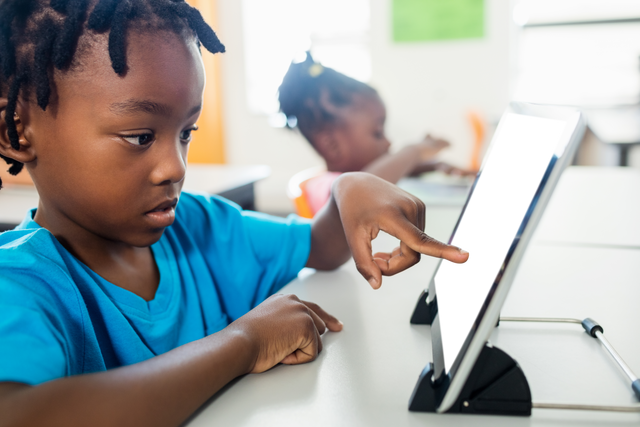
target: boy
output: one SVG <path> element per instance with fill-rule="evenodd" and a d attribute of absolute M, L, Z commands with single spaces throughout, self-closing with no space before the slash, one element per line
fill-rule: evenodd
<path fill-rule="evenodd" d="M 95 425 L 176 426 L 230 380 L 242 374 L 263 372 L 279 363 L 294 364 L 313 360 L 322 347 L 321 335 L 325 330 L 340 331 L 342 323 L 316 305 L 289 295 L 272 295 L 304 266 L 333 269 L 348 260 L 350 249 L 363 276 L 377 289 L 383 274 L 394 274 L 419 261 L 419 252 L 463 263 L 469 254 L 425 236 L 423 206 L 419 201 L 381 180 L 366 174 L 346 175 L 335 183 L 333 199 L 312 224 L 293 217 L 286 221 L 244 211 L 216 197 L 181 192 L 190 137 L 200 113 L 205 80 L 199 44 L 214 52 L 225 50 L 197 12 L 180 0 L 0 0 L 0 56 L 3 74 L 0 80 L 0 154 L 15 175 L 26 165 L 40 194 L 40 203 L 15 230 L 0 234 L 0 426 L 37 425 Z M 383 229 L 403 240 L 393 253 L 372 255 L 370 242 Z"/>

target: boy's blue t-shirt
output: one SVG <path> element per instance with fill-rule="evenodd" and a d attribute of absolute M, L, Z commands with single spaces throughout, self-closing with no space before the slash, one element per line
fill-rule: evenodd
<path fill-rule="evenodd" d="M 244 212 L 234 205 L 214 196 L 185 193 L 180 198 L 174 224 L 166 229 L 160 240 L 151 247 L 160 273 L 160 282 L 154 300 L 148 301 L 103 279 L 69 253 L 51 234 L 32 220 L 33 210 L 16 229 L 0 234 L 0 381 L 15 381 L 33 385 L 61 377 L 104 370 L 143 361 L 179 346 L 219 331 L 260 303 L 295 277 L 306 263 L 310 251 L 311 223 L 293 216 L 285 220 L 253 212 Z"/>

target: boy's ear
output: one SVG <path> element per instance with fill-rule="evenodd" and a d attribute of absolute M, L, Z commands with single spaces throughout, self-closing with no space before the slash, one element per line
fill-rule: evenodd
<path fill-rule="evenodd" d="M 25 136 L 25 128 L 29 115 L 28 107 L 19 101 L 16 110 L 14 117 L 17 133 L 18 131 L 20 147 L 18 151 L 12 147 L 8 133 L 8 127 L 6 123 L 6 112 L 8 99 L 0 97 L 0 153 L 4 156 L 18 161 L 22 163 L 30 163 L 36 159 L 35 151 L 31 143 Z"/>

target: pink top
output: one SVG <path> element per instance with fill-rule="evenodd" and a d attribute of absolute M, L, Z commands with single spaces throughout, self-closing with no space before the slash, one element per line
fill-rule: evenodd
<path fill-rule="evenodd" d="M 311 178 L 304 183 L 304 192 L 309 206 L 314 216 L 326 203 L 330 199 L 332 184 L 341 174 L 340 172 L 326 172 L 321 175 Z"/>

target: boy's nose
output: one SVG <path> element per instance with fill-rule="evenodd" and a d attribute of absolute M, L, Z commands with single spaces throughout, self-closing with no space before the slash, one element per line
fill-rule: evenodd
<path fill-rule="evenodd" d="M 166 144 L 163 150 L 159 150 L 159 155 L 151 178 L 153 185 L 169 185 L 181 182 L 184 179 L 186 170 L 186 147 L 179 142 L 176 144 Z"/>

